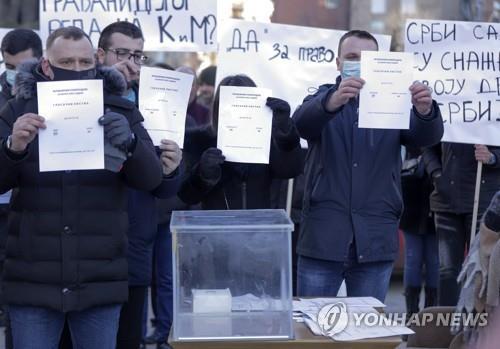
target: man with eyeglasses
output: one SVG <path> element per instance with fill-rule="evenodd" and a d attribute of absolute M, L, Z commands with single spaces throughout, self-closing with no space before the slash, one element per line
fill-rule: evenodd
<path fill-rule="evenodd" d="M 146 63 L 148 58 L 143 54 L 144 40 L 141 29 L 129 22 L 115 22 L 108 26 L 102 31 L 98 44 L 97 56 L 100 63 L 106 66 L 112 66 L 119 70 L 127 80 L 128 88 L 125 98 L 137 104 L 138 96 L 138 86 L 140 71 L 140 66 Z"/>
<path fill-rule="evenodd" d="M 142 322 L 147 290 L 152 278 L 153 248 L 157 232 L 157 218 L 156 198 L 164 199 L 173 197 L 177 193 L 180 183 L 180 172 L 178 168 L 182 158 L 182 154 L 178 145 L 170 140 L 163 140 L 158 150 L 164 170 L 162 183 L 155 190 L 148 192 L 129 189 L 129 228 L 128 233 L 129 299 L 122 309 L 120 319 L 117 341 L 117 349 L 138 349 L 143 336 Z M 138 105 L 138 96 L 140 68 L 148 59 L 143 53 L 144 41 L 141 29 L 129 22 L 115 22 L 104 28 L 99 39 L 97 55 L 100 64 L 113 67 L 120 71 L 127 81 L 128 91 L 122 96 Z"/>

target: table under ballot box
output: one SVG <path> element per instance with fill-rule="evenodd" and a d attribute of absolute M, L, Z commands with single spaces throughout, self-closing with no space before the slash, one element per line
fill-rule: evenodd
<path fill-rule="evenodd" d="M 293 338 L 291 270 L 291 234 L 293 224 L 284 210 L 230 210 L 228 211 L 179 211 L 173 212 L 171 223 L 173 255 L 174 314 L 172 336 L 175 341 L 238 340 L 281 340 Z"/>

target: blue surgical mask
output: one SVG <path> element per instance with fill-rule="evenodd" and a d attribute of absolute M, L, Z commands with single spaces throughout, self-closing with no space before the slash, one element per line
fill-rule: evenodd
<path fill-rule="evenodd" d="M 350 77 L 360 77 L 360 62 L 358 61 L 349 61 L 347 60 L 343 62 L 342 68 L 341 75 L 343 79 Z"/>
<path fill-rule="evenodd" d="M 135 104 L 136 102 L 136 95 L 134 90 L 133 89 L 129 89 L 123 97 L 128 100 Z"/>
<path fill-rule="evenodd" d="M 15 83 L 15 79 L 17 74 L 17 70 L 13 69 L 6 69 L 6 80 L 7 82 L 10 87 L 14 87 Z"/>

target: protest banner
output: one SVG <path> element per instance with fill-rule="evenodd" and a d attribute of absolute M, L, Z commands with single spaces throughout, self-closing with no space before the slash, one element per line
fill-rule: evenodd
<path fill-rule="evenodd" d="M 415 20 L 411 19 L 406 21 L 405 40 L 405 51 L 414 53 L 416 58 L 415 77 L 433 89 L 434 97 L 438 102 L 444 120 L 445 132 L 442 141 L 500 146 L 500 53 L 498 42 L 500 38 L 500 23 L 465 22 L 432 20 Z M 471 234 L 471 244 L 476 232 L 476 228 L 482 171 L 482 163 L 478 162 Z"/>
<path fill-rule="evenodd" d="M 500 146 L 500 52 L 499 48 L 500 32 L 500 24 L 496 23 L 462 22 L 433 20 L 408 20 L 406 24 L 405 37 L 405 51 L 414 53 L 416 65 L 415 78 L 423 82 L 433 89 L 433 96 L 439 103 L 445 126 L 443 141 L 463 143 L 493 145 Z"/>
<path fill-rule="evenodd" d="M 216 51 L 217 45 L 217 0 L 190 1 L 186 0 L 40 0 L 40 25 L 41 37 L 44 42 L 50 33 L 61 27 L 74 26 L 81 28 L 88 34 L 96 47 L 101 31 L 108 25 L 116 21 L 129 21 L 141 28 L 145 39 L 145 51 Z"/>
<path fill-rule="evenodd" d="M 219 27 L 218 37 L 220 41 L 216 85 L 227 75 L 242 74 L 248 75 L 259 87 L 267 88 L 273 91 L 273 96 L 286 100 L 290 105 L 293 112 L 302 102 L 306 96 L 315 92 L 320 85 L 327 83 L 334 83 L 338 73 L 336 65 L 336 59 L 339 40 L 345 31 L 269 23 L 252 22 L 232 19 L 222 22 Z M 386 35 L 376 35 L 380 50 L 389 51 L 390 47 L 391 37 Z M 291 202 L 292 190 L 288 190 L 287 202 Z M 301 140 L 302 147 L 307 147 L 306 141 Z M 289 183 L 289 188 L 294 184 Z"/>
<path fill-rule="evenodd" d="M 294 110 L 308 94 L 314 93 L 321 84 L 334 83 L 338 73 L 336 66 L 337 49 L 339 41 L 345 31 L 314 28 L 268 23 L 251 22 L 239 20 L 228 20 L 221 24 L 219 31 L 220 47 L 218 59 L 217 84 L 226 76 L 237 74 L 245 74 L 254 80 L 257 86 L 271 89 L 274 96 L 288 101 Z M 389 51 L 391 37 L 386 35 L 376 35 L 380 50 Z"/>

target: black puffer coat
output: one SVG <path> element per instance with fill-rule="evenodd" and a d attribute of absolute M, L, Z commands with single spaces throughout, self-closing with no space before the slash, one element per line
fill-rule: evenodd
<path fill-rule="evenodd" d="M 149 136 L 141 124 L 143 118 L 135 105 L 119 96 L 125 87 L 124 79 L 116 70 L 100 68 L 98 76 L 104 80 L 104 101 L 106 109 L 125 115 L 137 140 L 136 147 L 119 173 L 102 170 L 78 171 L 39 172 L 38 138 L 30 144 L 26 155 L 15 157 L 7 150 L 5 141 L 18 117 L 28 112 L 37 113 L 36 82 L 45 80 L 37 65 L 30 65 L 18 74 L 16 99 L 9 101 L 0 113 L 0 193 L 18 187 L 18 192 L 12 201 L 8 224 L 7 254 L 4 273 L 4 296 L 7 304 L 45 307 L 65 312 L 82 310 L 95 306 L 125 302 L 128 298 L 127 265 L 126 254 L 128 217 L 127 212 L 127 186 L 150 192 L 160 184 L 162 173 L 161 166 Z"/>

